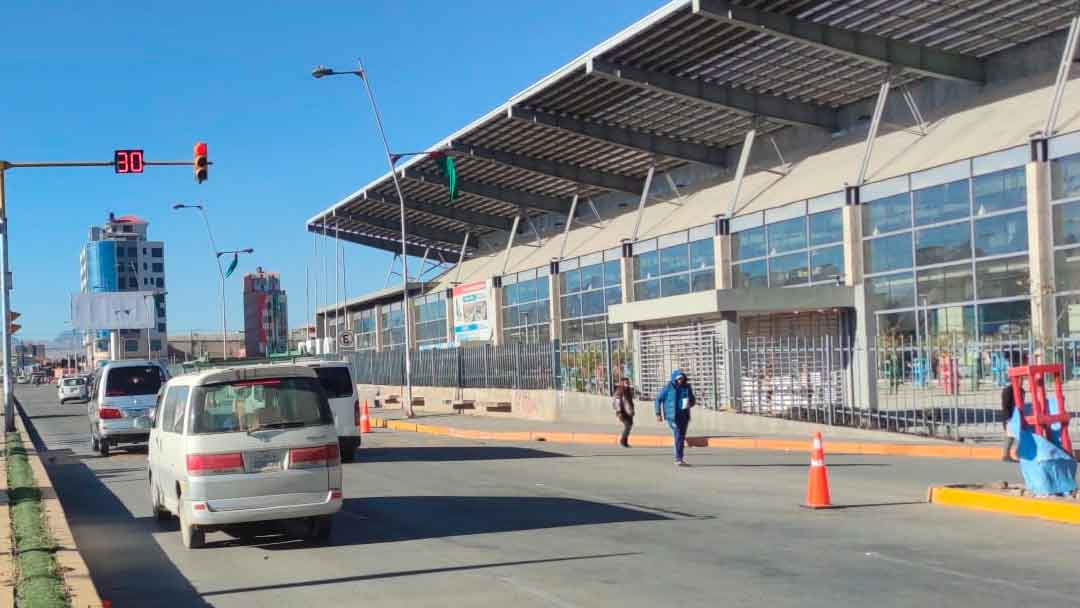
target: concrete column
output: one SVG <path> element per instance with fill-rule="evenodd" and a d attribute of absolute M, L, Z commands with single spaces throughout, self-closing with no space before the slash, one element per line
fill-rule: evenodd
<path fill-rule="evenodd" d="M 548 277 L 549 297 L 550 331 L 549 339 L 552 341 L 561 340 L 561 282 L 559 276 L 557 262 L 552 262 L 549 276 Z"/>
<path fill-rule="evenodd" d="M 865 408 L 871 411 L 877 411 L 878 405 L 876 370 L 876 357 L 874 349 L 876 345 L 876 319 L 871 308 L 869 292 L 864 282 L 854 286 L 855 307 L 853 313 L 847 315 L 846 327 L 851 333 L 850 337 L 851 351 L 842 345 L 841 352 L 843 357 L 848 360 L 844 362 L 845 367 L 850 367 L 850 372 L 844 376 L 852 385 L 846 393 L 854 397 L 853 406 Z"/>
<path fill-rule="evenodd" d="M 720 216 L 715 217 L 716 232 L 713 243 L 714 248 L 715 282 L 716 290 L 733 288 L 732 270 L 731 266 L 732 256 L 730 230 L 730 220 Z"/>
<path fill-rule="evenodd" d="M 381 306 L 374 306 L 375 332 L 375 351 L 378 352 L 383 350 L 384 346 L 382 334 L 383 329 L 383 325 L 381 311 Z"/>
<path fill-rule="evenodd" d="M 850 186 L 846 188 L 846 204 L 842 210 L 843 232 L 844 276 L 844 284 L 848 286 L 854 286 L 862 283 L 864 274 L 862 241 L 863 236 L 859 195 L 859 188 Z"/>
<path fill-rule="evenodd" d="M 623 241 L 622 248 L 622 256 L 620 260 L 622 303 L 629 303 L 633 301 L 634 292 L 633 269 L 632 245 L 628 239 Z M 629 345 L 633 344 L 633 323 L 623 323 L 623 339 L 625 344 Z"/>
<path fill-rule="evenodd" d="M 454 336 L 454 302 L 452 289 L 447 289 L 445 296 L 446 324 L 446 338 L 448 343 L 453 343 L 455 339 Z"/>
<path fill-rule="evenodd" d="M 1052 213 L 1050 201 L 1050 168 L 1045 155 L 1045 139 L 1032 141 L 1033 154 L 1032 161 L 1026 164 L 1026 178 L 1031 306 L 1032 332 L 1036 341 L 1046 345 L 1057 337 L 1056 317 Z"/>
<path fill-rule="evenodd" d="M 494 277 L 488 281 L 491 297 L 491 304 L 492 308 L 490 314 L 492 329 L 492 341 L 494 345 L 500 345 L 504 344 L 503 333 L 504 322 L 503 317 L 503 293 L 501 277 Z"/>

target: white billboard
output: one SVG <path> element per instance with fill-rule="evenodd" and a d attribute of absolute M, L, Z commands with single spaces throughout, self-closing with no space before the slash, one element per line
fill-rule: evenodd
<path fill-rule="evenodd" d="M 71 299 L 71 317 L 74 328 L 85 330 L 139 329 L 156 327 L 154 299 L 154 292 L 144 291 L 124 292 L 81 293 L 73 295 Z"/>

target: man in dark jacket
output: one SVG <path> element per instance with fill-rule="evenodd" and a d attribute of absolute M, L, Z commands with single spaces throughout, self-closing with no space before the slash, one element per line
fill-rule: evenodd
<path fill-rule="evenodd" d="M 696 402 L 689 379 L 677 368 L 671 375 L 671 381 L 658 394 L 655 401 L 655 411 L 658 421 L 666 421 L 673 433 L 675 464 L 679 466 L 688 466 L 683 457 L 686 433 L 690 420 L 690 410 Z"/>

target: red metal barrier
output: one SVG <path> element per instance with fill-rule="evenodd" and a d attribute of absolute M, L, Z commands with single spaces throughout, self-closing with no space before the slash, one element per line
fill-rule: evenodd
<path fill-rule="evenodd" d="M 1062 385 L 1063 366 L 1059 364 L 1049 364 L 1047 365 L 1033 365 L 1011 368 L 1008 372 L 1012 387 L 1015 403 L 1022 404 L 1021 388 L 1026 377 L 1032 405 L 1032 413 L 1028 416 L 1021 407 L 1021 417 L 1023 425 L 1033 428 L 1034 432 L 1045 439 L 1049 438 L 1049 426 L 1055 423 L 1060 423 L 1060 447 L 1069 454 L 1073 453 L 1068 427 L 1071 416 L 1066 409 Z M 1053 376 L 1056 401 L 1058 405 L 1058 413 L 1050 414 L 1047 405 L 1044 377 L 1048 375 Z"/>

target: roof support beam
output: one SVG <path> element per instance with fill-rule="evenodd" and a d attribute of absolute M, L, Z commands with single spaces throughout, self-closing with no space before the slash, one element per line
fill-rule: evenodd
<path fill-rule="evenodd" d="M 736 4 L 728 0 L 693 0 L 693 12 L 703 16 L 844 55 L 857 59 L 909 70 L 931 77 L 983 83 L 985 76 L 984 65 L 977 57 L 945 51 L 880 36 L 803 20 L 793 16 L 764 11 Z"/>
<path fill-rule="evenodd" d="M 406 198 L 406 208 L 422 212 L 442 218 L 501 231 L 509 231 L 512 224 L 512 218 L 468 210 L 457 207 L 430 203 Z M 375 194 L 365 193 L 363 199 L 369 201 L 379 204 L 390 205 L 398 209 L 399 203 L 389 201 Z"/>
<path fill-rule="evenodd" d="M 628 148 L 678 159 L 716 166 L 726 166 L 726 154 L 724 149 L 696 143 L 686 142 L 644 132 L 547 113 L 542 111 L 523 108 L 519 106 L 511 106 L 508 110 L 508 117 L 557 129 Z"/>
<path fill-rule="evenodd" d="M 486 148 L 456 141 L 450 143 L 450 150 L 459 154 L 493 161 L 500 164 L 573 182 L 582 185 L 598 187 L 610 190 L 636 194 L 640 192 L 643 181 L 632 177 L 584 168 L 576 165 L 550 160 L 540 159 L 516 153 Z"/>
<path fill-rule="evenodd" d="M 482 197 L 511 204 L 520 207 L 562 214 L 567 209 L 569 201 L 562 199 L 533 193 L 521 190 L 505 188 L 490 184 L 459 179 L 456 181 L 457 190 Z M 443 177 L 411 168 L 402 169 L 403 177 L 417 181 L 434 183 L 445 187 Z"/>
<path fill-rule="evenodd" d="M 772 121 L 790 125 L 820 127 L 831 131 L 837 128 L 836 113 L 834 109 L 787 99 L 779 96 L 759 94 L 729 86 L 713 84 L 701 80 L 684 78 L 664 73 L 612 63 L 593 57 L 587 61 L 586 73 L 614 82 L 632 85 L 645 90 L 656 91 L 694 102 L 706 104 L 719 110 L 768 119 Z"/>
<path fill-rule="evenodd" d="M 406 224 L 406 232 L 426 240 L 437 241 L 453 246 L 465 238 L 465 233 L 457 231 L 427 226 L 407 219 Z M 354 210 L 342 214 L 345 220 L 381 229 L 396 231 L 401 231 L 400 219 L 396 218 L 391 220 L 372 216 Z"/>
<path fill-rule="evenodd" d="M 339 239 L 357 244 L 379 249 L 400 255 L 401 249 L 401 242 L 397 239 L 386 239 L 358 234 L 350 230 L 341 230 Z M 425 245 L 410 244 L 406 245 L 408 255 L 420 258 L 429 247 Z M 307 228 L 309 232 L 331 236 L 335 236 L 332 231 L 317 224 L 309 224 Z M 435 249 L 440 252 L 444 249 Z"/>

